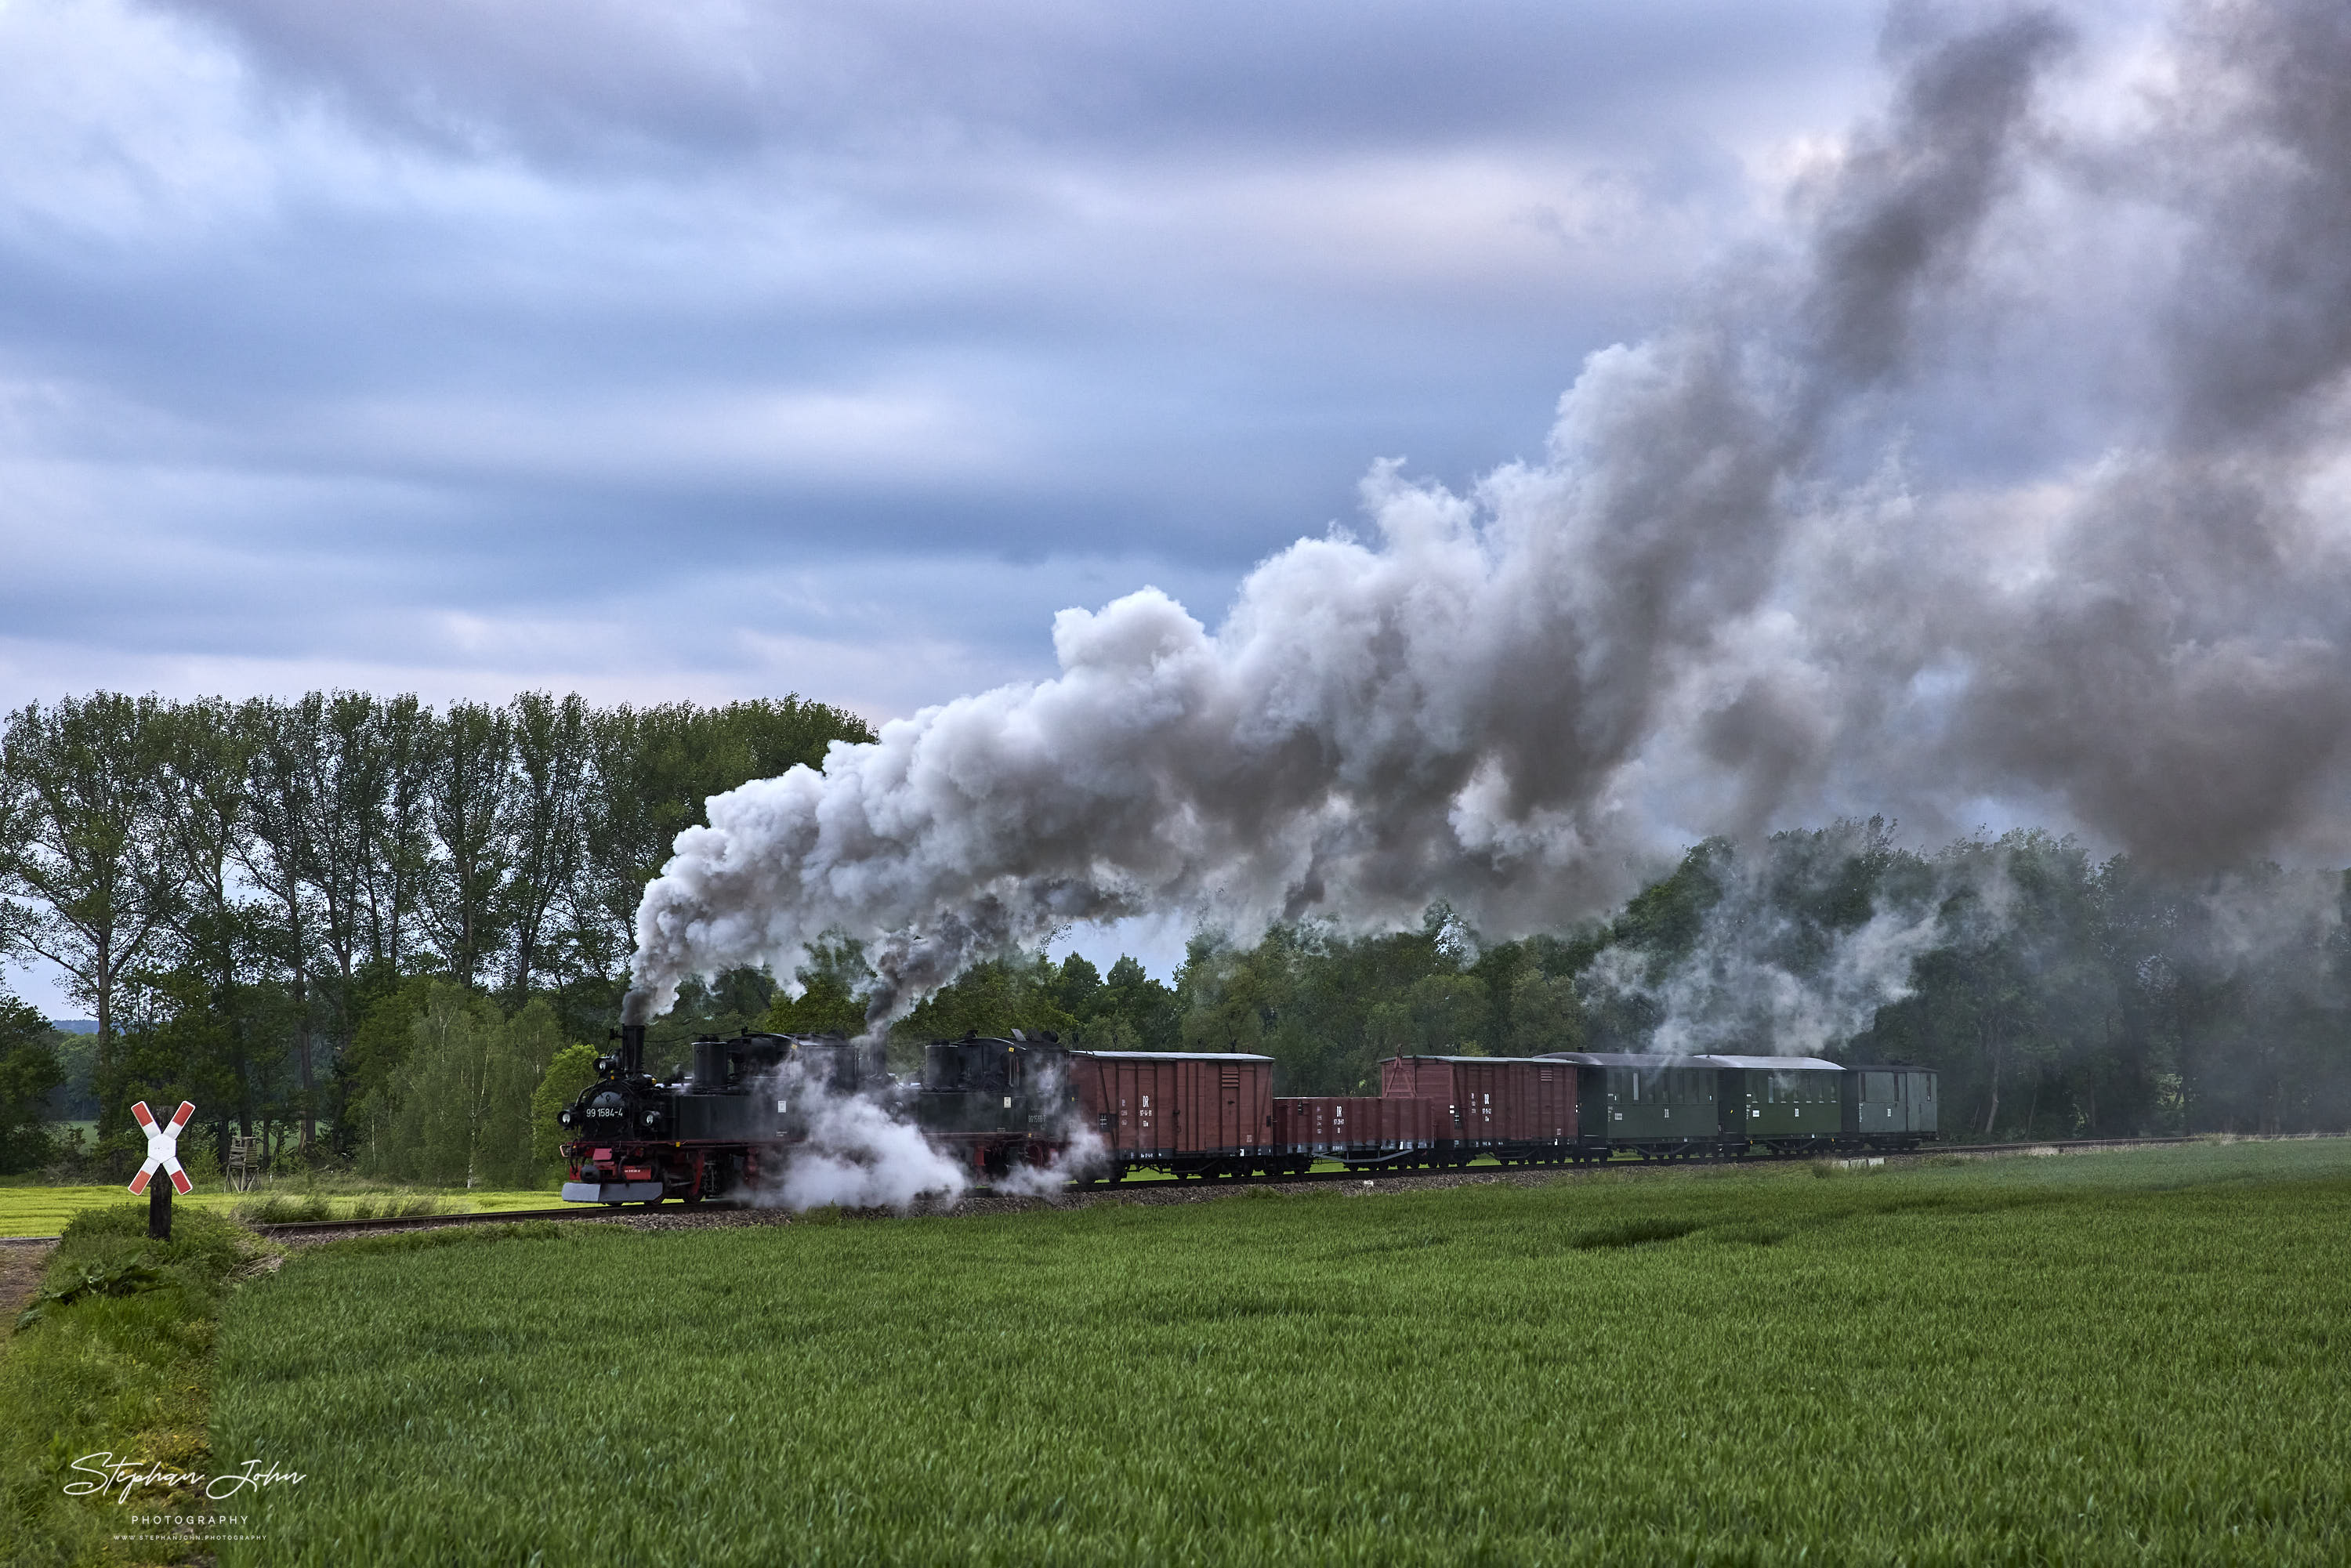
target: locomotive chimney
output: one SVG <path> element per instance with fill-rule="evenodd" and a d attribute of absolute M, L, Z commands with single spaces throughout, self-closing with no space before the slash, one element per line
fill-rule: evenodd
<path fill-rule="evenodd" d="M 647 1021 L 653 999 L 652 994 L 643 988 L 632 988 L 624 994 L 621 1009 L 622 1025 L 620 1030 L 622 1071 L 632 1076 L 642 1072 Z"/>

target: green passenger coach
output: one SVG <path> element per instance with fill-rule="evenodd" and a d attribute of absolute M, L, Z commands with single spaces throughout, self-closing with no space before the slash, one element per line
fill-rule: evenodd
<path fill-rule="evenodd" d="M 1861 1064 L 1849 1067 L 1844 1074 L 1841 1130 L 1846 1141 L 1865 1146 L 1910 1148 L 1938 1135 L 1938 1073 L 1932 1069 L 1890 1064 Z"/>
<path fill-rule="evenodd" d="M 1781 1154 L 1835 1146 L 1843 1134 L 1843 1079 L 1849 1075 L 1836 1063 L 1819 1058 L 1712 1055 L 1691 1059 L 1717 1070 L 1721 1110 L 1721 1142 L 1728 1152 L 1759 1148 Z"/>
<path fill-rule="evenodd" d="M 1718 1075 L 1704 1058 L 1637 1053 L 1557 1053 L 1551 1059 L 1575 1064 L 1580 1125 L 1583 1141 L 1602 1145 L 1601 1153 L 1623 1150 L 1655 1158 L 1684 1157 L 1715 1152 L 1719 1138 Z"/>

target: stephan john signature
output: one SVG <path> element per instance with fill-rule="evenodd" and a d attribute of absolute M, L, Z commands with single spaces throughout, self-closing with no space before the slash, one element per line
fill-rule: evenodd
<path fill-rule="evenodd" d="M 98 1479 L 68 1482 L 63 1489 L 67 1495 L 103 1497 L 119 1488 L 118 1505 L 127 1504 L 139 1486 L 158 1486 L 167 1490 L 183 1486 L 198 1490 L 204 1498 L 216 1500 L 249 1489 L 256 1490 L 274 1484 L 298 1485 L 305 1478 L 304 1473 L 279 1470 L 267 1461 L 249 1458 L 238 1469 L 214 1475 L 165 1469 L 158 1462 L 117 1461 L 111 1452 L 97 1452 L 73 1460 L 70 1469 Z"/>

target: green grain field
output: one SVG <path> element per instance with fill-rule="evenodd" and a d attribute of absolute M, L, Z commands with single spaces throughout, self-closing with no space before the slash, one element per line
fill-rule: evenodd
<path fill-rule="evenodd" d="M 306 1477 L 256 1504 L 260 1542 L 224 1545 L 223 1562 L 729 1563 L 2344 1563 L 2351 1542 L 2351 1144 L 2333 1140 L 1946 1164 L 1821 1176 L 1808 1167 L 1624 1175 L 1401 1195 L 1354 1188 L 980 1218 L 864 1220 L 666 1234 L 542 1226 L 538 1239 L 392 1239 L 319 1248 L 231 1297 L 222 1323 L 211 1441 L 216 1466 L 258 1457 Z"/>

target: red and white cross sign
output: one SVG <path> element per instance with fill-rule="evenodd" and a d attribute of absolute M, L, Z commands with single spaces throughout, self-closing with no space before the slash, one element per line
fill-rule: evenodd
<path fill-rule="evenodd" d="M 193 1103 L 183 1101 L 168 1124 L 160 1124 L 143 1102 L 133 1103 L 132 1114 L 147 1136 L 147 1159 L 128 1187 L 133 1196 L 145 1193 L 154 1172 L 160 1167 L 167 1173 L 176 1192 L 185 1196 L 193 1186 L 176 1157 L 176 1144 L 181 1132 L 194 1113 Z"/>

